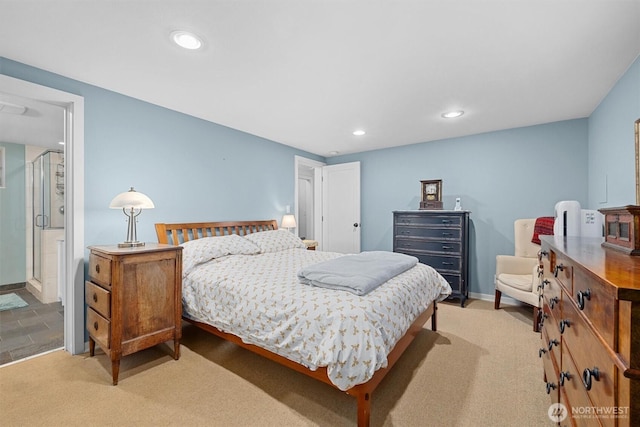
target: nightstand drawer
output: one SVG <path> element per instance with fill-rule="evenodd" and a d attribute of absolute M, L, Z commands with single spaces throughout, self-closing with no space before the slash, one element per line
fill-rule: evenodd
<path fill-rule="evenodd" d="M 104 348 L 109 349 L 111 341 L 110 336 L 110 322 L 101 316 L 95 311 L 90 308 L 87 311 L 87 329 L 92 338 Z"/>
<path fill-rule="evenodd" d="M 111 286 L 111 260 L 99 256 L 92 253 L 91 252 L 89 260 L 89 276 L 91 280 L 101 285 L 109 287 Z"/>
<path fill-rule="evenodd" d="M 94 284 L 91 282 L 85 282 L 85 296 L 86 304 L 106 318 L 110 319 L 111 315 L 111 293 L 103 288 Z"/>

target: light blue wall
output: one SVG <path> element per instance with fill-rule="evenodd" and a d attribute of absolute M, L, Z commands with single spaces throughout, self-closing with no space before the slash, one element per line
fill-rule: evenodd
<path fill-rule="evenodd" d="M 111 199 L 131 186 L 148 195 L 154 202 L 156 208 L 142 213 L 138 225 L 138 239 L 145 241 L 156 241 L 153 224 L 157 222 L 281 218 L 287 205 L 294 206 L 294 156 L 299 155 L 318 160 L 322 158 L 284 145 L 173 111 L 132 98 L 6 59 L 0 57 L 0 73 L 13 77 L 83 96 L 85 105 L 85 245 L 117 243 L 126 239 L 126 224 L 123 212 L 107 208 Z"/>
<path fill-rule="evenodd" d="M 361 161 L 362 250 L 392 250 L 392 210 L 418 209 L 420 200 L 420 180 L 442 178 L 444 209 L 453 209 L 456 196 L 461 198 L 463 208 L 471 211 L 470 260 L 470 293 L 494 294 L 495 255 L 513 253 L 513 222 L 519 218 L 533 218 L 541 216 L 552 216 L 556 201 L 569 199 L 587 203 L 587 119 L 580 119 L 476 135 L 337 157 L 328 159 L 331 164 L 353 161 Z"/>
<path fill-rule="evenodd" d="M 638 58 L 612 89 L 589 118 L 589 186 L 588 203 L 590 209 L 595 209 L 640 203 L 635 200 L 635 172 L 634 159 L 635 155 L 634 144 L 635 137 L 634 122 L 640 118 L 640 58 Z"/>
<path fill-rule="evenodd" d="M 396 209 L 413 209 L 419 206 L 420 179 L 443 179 L 445 208 L 453 208 L 455 197 L 461 197 L 464 209 L 471 210 L 471 293 L 493 294 L 494 255 L 513 253 L 513 221 L 518 218 L 553 215 L 553 207 L 558 200 L 578 200 L 584 207 L 597 208 L 598 176 L 603 169 L 611 182 L 632 181 L 615 194 L 609 189 L 609 203 L 615 205 L 633 203 L 633 121 L 640 116 L 638 103 L 639 67 L 637 60 L 590 118 L 559 122 L 332 158 L 327 161 L 332 164 L 357 160 L 361 162 L 362 186 L 362 250 L 391 249 L 391 212 Z M 85 101 L 85 245 L 111 243 L 124 240 L 126 223 L 122 214 L 107 208 L 112 197 L 132 185 L 152 198 L 157 208 L 143 213 L 139 223 L 139 239 L 154 241 L 153 222 L 269 218 L 280 218 L 287 204 L 293 205 L 293 159 L 296 154 L 322 161 L 319 157 L 269 141 L 5 59 L 0 58 L 0 73 L 83 96 Z M 614 155 L 604 151 L 613 145 L 617 150 Z"/>
<path fill-rule="evenodd" d="M 5 147 L 5 170 L 6 188 L 0 188 L 0 255 L 0 285 L 21 283 L 26 281 L 26 243 L 25 162 L 25 146 L 11 143 L 0 142 L 0 147 Z"/>

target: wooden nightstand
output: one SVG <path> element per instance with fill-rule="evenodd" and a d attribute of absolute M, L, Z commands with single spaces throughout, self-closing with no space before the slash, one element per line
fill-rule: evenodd
<path fill-rule="evenodd" d="M 179 343 L 181 336 L 181 324 L 182 306 L 181 301 L 182 247 L 162 244 L 147 243 L 146 246 L 134 248 L 119 248 L 115 246 L 90 246 L 89 273 L 89 281 L 85 282 L 85 299 L 88 307 L 86 325 L 89 335 L 89 344 L 90 356 L 94 356 L 96 342 L 111 359 L 113 384 L 117 385 L 121 357 L 170 340 L 174 340 L 174 359 L 179 360 Z"/>
<path fill-rule="evenodd" d="M 318 243 L 316 240 L 310 240 L 306 239 L 308 240 L 303 240 L 304 244 L 305 243 L 307 250 L 316 250 Z"/>

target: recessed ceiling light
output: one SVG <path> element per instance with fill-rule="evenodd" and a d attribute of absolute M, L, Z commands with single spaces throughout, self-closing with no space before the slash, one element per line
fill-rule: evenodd
<path fill-rule="evenodd" d="M 59 141 L 58 144 L 61 145 L 65 145 L 65 142 L 63 141 Z"/>
<path fill-rule="evenodd" d="M 355 130 L 354 132 L 353 130 L 353 135 L 358 136 L 366 135 L 364 134 L 367 133 L 363 130 Z"/>
<path fill-rule="evenodd" d="M 185 31 L 175 31 L 171 33 L 171 39 L 177 44 L 185 49 L 194 50 L 198 49 L 202 46 L 203 42 L 199 37 L 192 33 Z"/>
<path fill-rule="evenodd" d="M 461 116 L 465 113 L 463 112 L 465 111 L 459 110 L 456 111 L 452 111 L 446 112 L 441 115 L 444 118 L 456 118 Z"/>
<path fill-rule="evenodd" d="M 330 151 L 329 154 L 331 155 L 335 155 L 339 154 L 339 151 Z"/>

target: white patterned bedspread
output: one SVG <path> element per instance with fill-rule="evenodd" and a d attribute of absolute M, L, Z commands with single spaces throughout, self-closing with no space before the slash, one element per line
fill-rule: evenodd
<path fill-rule="evenodd" d="M 197 267 L 183 278 L 183 309 L 186 316 L 214 326 L 223 331 L 240 337 L 244 342 L 259 346 L 315 370 L 319 367 L 327 367 L 328 378 L 342 391 L 369 380 L 377 369 L 387 366 L 387 355 L 419 315 L 434 300 L 440 301 L 451 293 L 450 285 L 433 268 L 420 264 L 390 280 L 365 296 L 360 297 L 347 292 L 320 288 L 298 283 L 296 273 L 300 268 L 335 257 L 341 254 L 296 248 L 255 255 L 232 255 L 212 260 Z"/>

